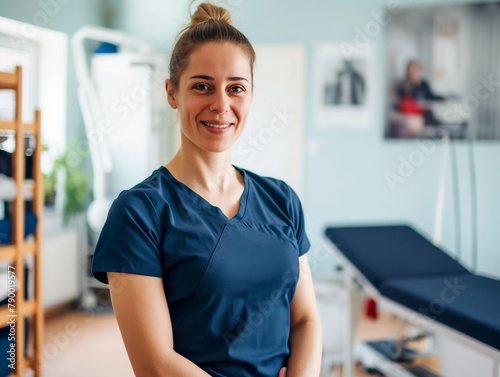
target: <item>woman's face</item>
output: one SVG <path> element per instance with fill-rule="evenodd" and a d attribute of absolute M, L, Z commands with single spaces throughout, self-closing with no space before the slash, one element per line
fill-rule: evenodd
<path fill-rule="evenodd" d="M 416 84 L 420 83 L 421 79 L 422 68 L 421 68 L 420 64 L 416 63 L 410 63 L 407 69 L 407 74 L 409 81 Z"/>
<path fill-rule="evenodd" d="M 167 80 L 167 90 L 169 103 L 174 109 L 178 109 L 180 118 L 183 142 L 188 142 L 205 151 L 212 152 L 221 152 L 229 150 L 244 130 L 251 103 L 252 93 L 252 76 L 249 58 L 244 49 L 236 45 L 229 43 L 210 42 L 199 47 L 189 56 L 189 63 L 185 71 L 181 74 L 177 91 Z"/>

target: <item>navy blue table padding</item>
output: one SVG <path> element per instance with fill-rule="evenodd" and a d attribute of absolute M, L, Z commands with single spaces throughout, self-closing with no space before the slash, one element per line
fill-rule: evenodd
<path fill-rule="evenodd" d="M 452 275 L 434 277 L 390 279 L 381 284 L 379 288 L 382 295 L 415 311 L 432 318 L 497 349 L 500 349 L 500 281 L 481 276 L 470 274 Z"/>
<path fill-rule="evenodd" d="M 12 222 L 11 218 L 8 218 L 0 220 L 0 245 L 7 244 L 12 244 Z M 36 215 L 29 213 L 25 213 L 25 237 L 27 237 L 35 232 L 37 221 Z"/>
<path fill-rule="evenodd" d="M 500 281 L 472 274 L 448 255 L 410 227 L 397 225 L 393 226 L 350 227 L 327 228 L 326 235 L 355 267 L 377 288 L 382 295 L 425 316 L 432 318 L 458 331 L 500 350 Z"/>
<path fill-rule="evenodd" d="M 377 288 L 386 279 L 410 276 L 426 276 L 459 273 L 468 273 L 464 267 L 409 226 L 400 225 L 396 226 L 339 227 L 326 229 L 326 235 L 355 267 Z"/>

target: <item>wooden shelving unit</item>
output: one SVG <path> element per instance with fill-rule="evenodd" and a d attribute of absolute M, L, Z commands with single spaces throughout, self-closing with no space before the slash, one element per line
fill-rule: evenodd
<path fill-rule="evenodd" d="M 16 284 L 15 300 L 11 304 L 0 306 L 0 327 L 10 326 L 9 321 L 15 318 L 15 335 L 16 339 L 15 356 L 15 368 L 10 377 L 22 377 L 27 370 L 33 370 L 36 377 L 41 376 L 42 348 L 43 330 L 44 326 L 41 281 L 41 262 L 43 203 L 43 180 L 40 165 L 42 148 L 41 143 L 40 112 L 35 110 L 35 119 L 33 123 L 27 124 L 22 122 L 22 67 L 17 67 L 15 73 L 0 72 L 0 90 L 14 90 L 16 99 L 15 121 L 0 121 L 0 130 L 13 134 L 15 138 L 15 150 L 13 154 L 13 176 L 16 186 L 16 196 L 13 204 L 12 219 L 12 244 L 0 246 L 0 262 L 10 262 L 13 268 Z M 24 236 L 25 230 L 25 199 L 23 195 L 23 186 L 25 178 L 25 146 L 24 137 L 28 134 L 33 135 L 36 141 L 33 158 L 33 212 L 38 219 L 33 241 L 26 241 Z M 34 280 L 34 296 L 25 301 L 25 272 L 26 260 L 27 256 L 32 256 L 33 260 L 30 278 Z M 26 332 L 25 323 L 26 318 L 30 318 L 29 347 L 25 342 L 25 336 Z"/>

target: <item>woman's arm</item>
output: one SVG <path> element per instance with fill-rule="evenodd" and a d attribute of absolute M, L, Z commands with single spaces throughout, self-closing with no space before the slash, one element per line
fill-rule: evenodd
<path fill-rule="evenodd" d="M 320 375 L 322 347 L 322 334 L 321 323 L 317 307 L 311 273 L 306 255 L 299 257 L 300 267 L 300 275 L 295 294 L 291 304 L 291 318 L 290 341 L 291 353 L 288 364 L 286 377 L 316 377 Z"/>
<path fill-rule="evenodd" d="M 209 375 L 193 363 L 175 352 L 173 348 L 173 336 L 170 316 L 161 278 L 131 274 L 117 273 L 107 273 L 108 277 L 112 303 L 113 307 L 124 343 L 136 377 L 154 377 L 158 376 L 181 377 L 187 376 L 200 377 Z"/>

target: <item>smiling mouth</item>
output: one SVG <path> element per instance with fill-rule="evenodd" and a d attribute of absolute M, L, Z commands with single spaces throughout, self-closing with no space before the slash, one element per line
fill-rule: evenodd
<path fill-rule="evenodd" d="M 233 123 L 219 124 L 215 124 L 203 121 L 200 122 L 205 126 L 212 128 L 219 129 L 226 129 L 233 125 Z"/>

